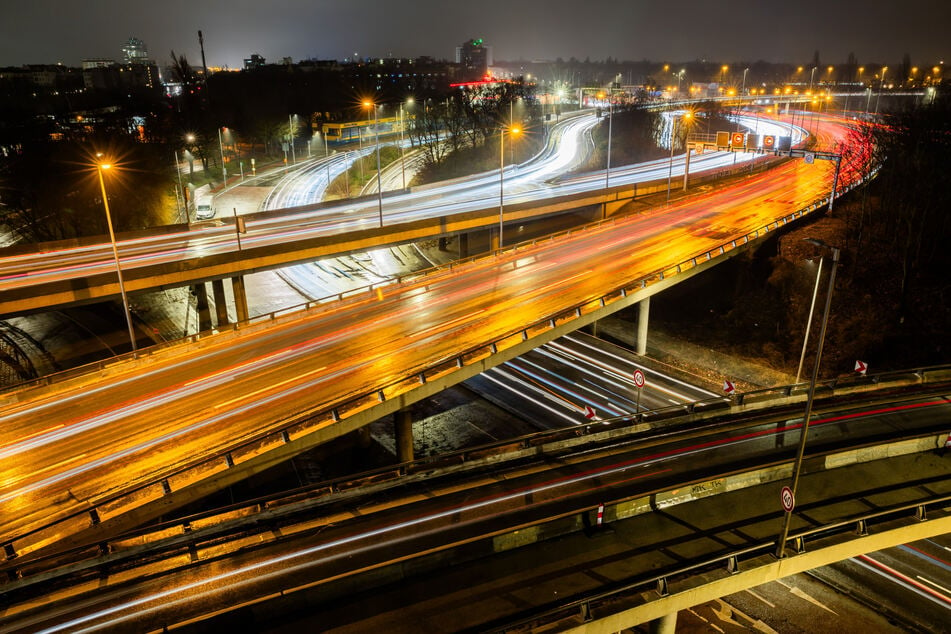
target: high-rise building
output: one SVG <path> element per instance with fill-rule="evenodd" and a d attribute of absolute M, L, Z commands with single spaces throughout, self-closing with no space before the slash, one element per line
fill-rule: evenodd
<path fill-rule="evenodd" d="M 491 48 L 484 46 L 482 38 L 472 39 L 456 49 L 456 63 L 461 66 L 461 75 L 460 79 L 463 81 L 477 81 L 484 78 L 491 63 Z"/>
<path fill-rule="evenodd" d="M 147 48 L 144 42 L 134 37 L 130 37 L 126 43 L 122 46 L 122 50 L 125 56 L 125 64 L 147 64 L 149 61 Z"/>

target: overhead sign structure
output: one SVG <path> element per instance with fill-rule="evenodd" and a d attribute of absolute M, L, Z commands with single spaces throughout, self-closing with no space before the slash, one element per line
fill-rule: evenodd
<path fill-rule="evenodd" d="M 866 375 L 868 367 L 866 363 L 860 360 L 856 360 L 854 368 L 854 371 L 864 376 Z"/>
<path fill-rule="evenodd" d="M 731 382 L 727 380 L 724 380 L 723 385 L 723 390 L 726 394 L 731 395 L 735 392 L 735 385 Z"/>
<path fill-rule="evenodd" d="M 790 513 L 795 507 L 795 502 L 794 495 L 790 487 L 784 486 L 781 491 L 781 498 L 782 506 L 785 512 Z"/>

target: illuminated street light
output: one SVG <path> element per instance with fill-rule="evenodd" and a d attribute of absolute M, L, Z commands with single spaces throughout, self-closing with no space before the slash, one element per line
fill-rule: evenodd
<path fill-rule="evenodd" d="M 499 235 L 498 246 L 501 250 L 503 244 L 504 202 L 504 141 L 505 127 L 500 127 L 500 192 L 499 215 Z M 521 132 L 519 128 L 515 127 L 510 127 L 509 132 L 510 136 L 516 136 Z"/>
<path fill-rule="evenodd" d="M 97 169 L 101 190 L 103 202 L 117 274 L 119 287 L 126 319 L 133 355 L 135 356 L 137 351 L 136 340 L 134 334 L 129 306 L 125 289 L 111 216 L 108 204 L 107 195 L 104 183 L 103 171 L 111 168 L 111 164 L 99 162 L 97 165 Z M 103 154 L 97 153 L 97 158 L 101 159 Z"/>
<path fill-rule="evenodd" d="M 383 227 L 382 189 L 381 178 L 381 170 L 380 149 L 378 129 L 377 107 L 376 104 L 366 99 L 363 103 L 365 107 L 373 109 L 374 130 L 375 134 L 378 189 L 379 211 L 380 227 Z"/>
<path fill-rule="evenodd" d="M 671 121 L 670 155 L 667 189 L 667 203 L 669 203 L 670 195 L 672 172 L 672 168 L 673 160 L 676 125 L 678 117 L 672 116 Z M 689 120 L 692 118 L 692 113 L 688 111 L 682 115 L 682 119 Z M 686 151 L 689 152 L 689 147 Z"/>
<path fill-rule="evenodd" d="M 824 249 L 831 249 L 833 261 L 829 279 L 814 366 L 809 387 L 797 454 L 794 464 L 791 485 L 792 498 L 789 510 L 785 511 L 783 524 L 776 550 L 776 557 L 780 559 L 785 558 L 785 546 L 789 531 L 803 459 L 812 409 L 815 390 L 829 314 L 836 273 L 840 252 L 838 248 L 829 246 L 820 240 L 810 238 L 805 240 Z"/>

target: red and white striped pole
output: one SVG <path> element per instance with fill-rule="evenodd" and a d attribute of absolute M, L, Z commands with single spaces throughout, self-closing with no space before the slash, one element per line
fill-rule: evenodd
<path fill-rule="evenodd" d="M 597 526 L 601 526 L 603 521 L 604 505 L 603 503 L 599 503 L 597 514 Z"/>

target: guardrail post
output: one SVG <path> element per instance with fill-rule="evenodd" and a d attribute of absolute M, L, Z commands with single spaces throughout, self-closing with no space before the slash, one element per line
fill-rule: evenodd
<path fill-rule="evenodd" d="M 916 512 L 915 516 L 916 520 L 921 521 L 926 521 L 927 519 L 926 507 L 923 504 L 916 507 Z"/>
<path fill-rule="evenodd" d="M 666 577 L 662 577 L 657 580 L 656 591 L 660 597 L 665 597 L 669 596 L 669 589 L 668 582 Z"/>
<path fill-rule="evenodd" d="M 584 602 L 579 605 L 580 611 L 580 615 L 583 622 L 590 622 L 593 618 L 591 613 L 590 606 L 588 602 Z"/>
<path fill-rule="evenodd" d="M 859 519 L 856 524 L 856 535 L 861 536 L 867 536 L 868 534 L 867 521 L 864 519 Z"/>
<path fill-rule="evenodd" d="M 729 557 L 727 561 L 727 570 L 731 575 L 739 573 L 738 560 L 735 555 Z"/>

